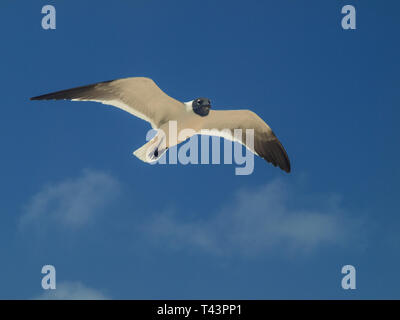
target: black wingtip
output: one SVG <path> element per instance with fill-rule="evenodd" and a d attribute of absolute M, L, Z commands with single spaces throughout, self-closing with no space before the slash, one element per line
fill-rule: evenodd
<path fill-rule="evenodd" d="M 48 97 L 47 93 L 46 95 L 43 95 L 32 97 L 29 99 L 30 101 L 39 100 L 48 100 L 47 95 Z"/>
<path fill-rule="evenodd" d="M 258 154 L 268 162 L 286 172 L 287 173 L 291 173 L 291 166 L 289 158 L 283 146 L 275 136 L 275 139 L 263 144 L 264 148 L 259 150 Z"/>
<path fill-rule="evenodd" d="M 77 98 L 81 98 L 83 97 L 90 98 L 92 94 L 92 90 L 99 86 L 115 81 L 116 80 L 107 80 L 109 81 L 105 81 L 88 85 L 76 87 L 74 88 L 58 91 L 38 96 L 30 98 L 30 100 L 71 100 Z"/>
<path fill-rule="evenodd" d="M 287 173 L 290 173 L 291 171 L 291 164 L 288 156 L 285 149 L 284 149 L 282 145 L 283 159 L 283 160 L 280 164 L 280 168 Z"/>
<path fill-rule="evenodd" d="M 58 98 L 57 94 L 61 93 L 60 92 L 56 92 L 54 93 L 46 94 L 38 96 L 32 97 L 30 99 L 31 101 L 38 100 L 57 100 Z"/>
<path fill-rule="evenodd" d="M 288 154 L 287 153 L 285 149 L 279 140 L 277 138 L 275 146 L 277 148 L 272 150 L 275 157 L 276 162 L 281 169 L 287 173 L 291 173 L 291 165 Z"/>
<path fill-rule="evenodd" d="M 291 166 L 289 158 L 285 150 L 282 145 L 283 160 L 279 163 L 280 168 L 284 171 L 289 174 L 291 171 Z"/>

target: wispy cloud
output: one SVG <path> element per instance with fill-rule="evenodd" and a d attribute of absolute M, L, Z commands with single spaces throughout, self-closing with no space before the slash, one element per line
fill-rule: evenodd
<path fill-rule="evenodd" d="M 53 184 L 49 185 L 34 195 L 25 207 L 24 212 L 20 220 L 20 226 L 22 227 L 31 225 L 41 229 L 48 224 L 59 225 L 72 228 L 79 228 L 93 221 L 98 214 L 102 212 L 106 205 L 116 198 L 120 191 L 120 185 L 118 181 L 110 175 L 102 172 L 89 170 L 84 170 L 80 176 L 73 179 L 69 179 Z"/>
<path fill-rule="evenodd" d="M 86 286 L 79 282 L 62 282 L 58 284 L 56 290 L 45 290 L 44 293 L 33 299 L 38 300 L 104 300 L 109 298 L 99 291 L 91 288 L 86 287 Z"/>
<path fill-rule="evenodd" d="M 146 224 L 145 232 L 153 238 L 157 239 L 175 249 L 201 249 L 207 252 L 219 255 L 238 253 L 245 255 L 254 255 L 271 249 L 286 250 L 292 250 L 304 252 L 315 249 L 323 245 L 338 244 L 351 234 L 352 228 L 357 228 L 357 223 L 348 218 L 337 196 L 333 195 L 314 195 L 315 201 L 310 205 L 305 204 L 304 198 L 309 198 L 309 195 L 299 196 L 299 191 L 280 181 L 276 180 L 257 189 L 243 190 L 232 196 L 230 201 L 208 219 L 200 218 L 189 220 L 171 211 L 157 214 Z M 322 197 L 324 201 L 320 201 Z"/>

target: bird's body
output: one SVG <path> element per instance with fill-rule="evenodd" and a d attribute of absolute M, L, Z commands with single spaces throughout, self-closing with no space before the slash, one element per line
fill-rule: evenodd
<path fill-rule="evenodd" d="M 56 100 L 93 101 L 114 106 L 150 123 L 153 128 L 158 130 L 158 135 L 134 152 L 137 157 L 146 162 L 157 161 L 168 148 L 182 142 L 196 134 L 209 134 L 240 142 L 253 152 L 286 172 L 290 172 L 290 162 L 285 150 L 268 125 L 256 114 L 249 110 L 211 110 L 210 100 L 206 98 L 200 98 L 184 103 L 172 98 L 166 94 L 150 78 L 134 77 L 108 81 L 56 92 L 32 98 L 30 100 Z M 176 142 L 171 143 L 169 135 L 169 126 L 172 121 L 176 121 L 177 133 L 190 128 L 190 133 L 183 136 L 178 135 Z M 254 143 L 247 143 L 249 133 L 254 131 Z M 238 135 L 233 132 L 238 129 L 242 130 Z"/>

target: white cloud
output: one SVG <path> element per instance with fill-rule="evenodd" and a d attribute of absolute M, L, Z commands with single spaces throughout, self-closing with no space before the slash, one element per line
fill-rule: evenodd
<path fill-rule="evenodd" d="M 45 290 L 43 294 L 35 298 L 35 300 L 103 300 L 108 299 L 107 297 L 97 290 L 85 286 L 79 282 L 62 282 L 57 285 L 55 290 Z"/>
<path fill-rule="evenodd" d="M 338 244 L 351 235 L 351 228 L 356 227 L 357 223 L 347 218 L 345 211 L 341 206 L 337 196 L 333 195 L 324 196 L 314 195 L 315 200 L 313 205 L 306 205 L 304 199 L 309 198 L 310 195 L 299 196 L 299 190 L 294 190 L 288 185 L 276 180 L 257 189 L 251 190 L 243 190 L 231 196 L 231 200 L 218 212 L 207 219 L 201 218 L 189 221 L 173 212 L 166 212 L 154 215 L 152 221 L 146 224 L 145 230 L 152 238 L 157 239 L 175 249 L 201 249 L 207 252 L 220 255 L 239 253 L 245 255 L 255 255 L 271 249 L 300 251 L 305 252 L 327 244 Z"/>
<path fill-rule="evenodd" d="M 20 221 L 21 226 L 33 225 L 38 228 L 42 228 L 49 223 L 75 228 L 81 227 L 93 221 L 98 213 L 102 212 L 103 208 L 118 196 L 120 188 L 119 182 L 114 178 L 108 174 L 101 172 L 88 170 L 84 170 L 81 176 L 74 179 L 69 179 L 47 186 L 31 198 L 25 209 Z"/>

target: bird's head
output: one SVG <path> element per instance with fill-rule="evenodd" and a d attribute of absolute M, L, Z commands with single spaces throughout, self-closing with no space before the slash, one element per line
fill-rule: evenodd
<path fill-rule="evenodd" d="M 207 98 L 198 98 L 192 101 L 192 108 L 195 113 L 201 116 L 207 116 L 209 113 L 211 106 L 211 101 Z"/>

